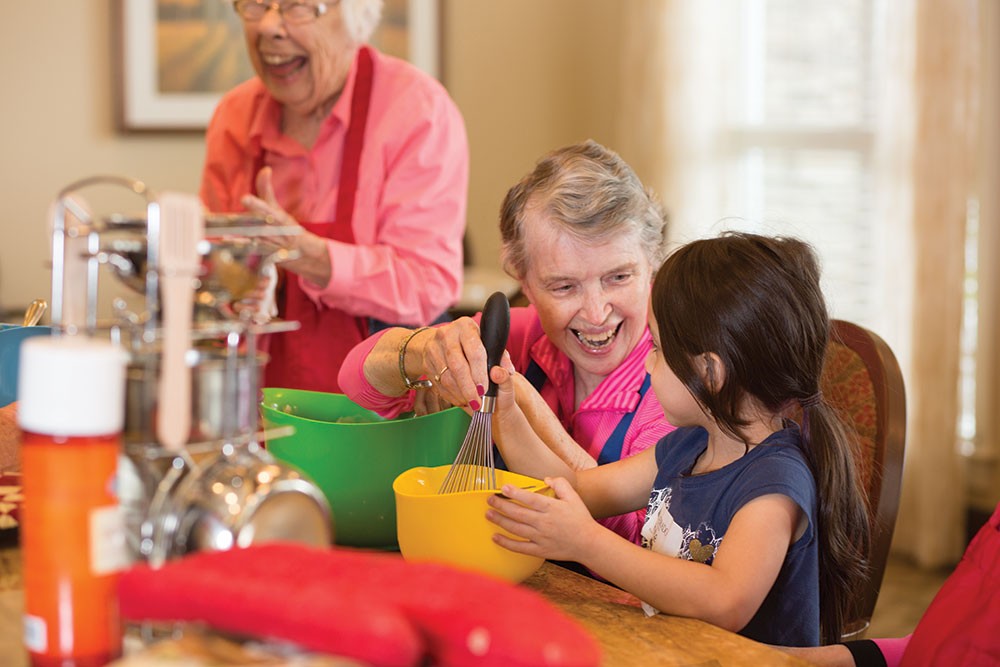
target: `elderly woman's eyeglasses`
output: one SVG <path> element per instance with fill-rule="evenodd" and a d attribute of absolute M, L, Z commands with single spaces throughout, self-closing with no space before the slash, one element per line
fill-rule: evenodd
<path fill-rule="evenodd" d="M 337 3 L 320 2 L 316 3 L 304 2 L 264 2 L 260 0 L 234 0 L 233 5 L 235 11 L 244 21 L 255 22 L 260 20 L 272 9 L 276 9 L 284 20 L 293 23 L 307 23 L 313 21 L 327 12 L 330 6 Z"/>

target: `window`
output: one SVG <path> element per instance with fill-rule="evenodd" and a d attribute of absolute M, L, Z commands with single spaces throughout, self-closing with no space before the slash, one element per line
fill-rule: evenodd
<path fill-rule="evenodd" d="M 811 242 L 819 251 L 823 265 L 824 287 L 833 316 L 873 327 L 880 311 L 879 290 L 872 290 L 873 265 L 879 227 L 873 223 L 872 161 L 873 157 L 873 122 L 877 102 L 876 45 L 873 36 L 875 0 L 845 0 L 803 3 L 799 0 L 746 0 L 727 4 L 728 11 L 718 15 L 724 45 L 721 71 L 728 72 L 718 144 L 719 212 L 726 228 L 798 236 Z"/>
<path fill-rule="evenodd" d="M 718 27 L 708 38 L 718 40 L 712 47 L 720 62 L 723 115 L 716 124 L 715 161 L 711 171 L 717 186 L 716 219 L 722 219 L 724 228 L 797 236 L 810 241 L 821 255 L 824 289 L 832 317 L 853 321 L 877 331 L 884 330 L 887 302 L 877 266 L 884 262 L 884 222 L 875 218 L 875 131 L 881 92 L 888 84 L 880 67 L 885 59 L 875 26 L 886 19 L 884 0 L 840 0 L 833 2 L 790 0 L 732 0 L 717 5 L 709 24 Z M 960 380 L 959 442 L 965 454 L 973 453 L 976 430 L 975 399 L 977 298 L 977 203 L 970 200 Z"/>

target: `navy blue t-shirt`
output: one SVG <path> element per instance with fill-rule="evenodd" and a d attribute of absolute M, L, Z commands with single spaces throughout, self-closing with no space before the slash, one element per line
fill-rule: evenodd
<path fill-rule="evenodd" d="M 789 549 L 776 581 L 756 613 L 740 634 L 765 643 L 793 646 L 816 646 L 820 640 L 819 613 L 818 549 L 815 533 L 817 504 L 815 483 L 802 451 L 799 428 L 794 424 L 771 435 L 741 458 L 717 470 L 693 476 L 689 473 L 707 446 L 708 432 L 699 427 L 679 428 L 658 441 L 655 452 L 658 471 L 651 494 L 642 534 L 644 547 L 663 553 L 711 565 L 732 518 L 743 505 L 760 496 L 777 493 L 791 498 L 804 512 L 808 520 L 805 532 Z"/>

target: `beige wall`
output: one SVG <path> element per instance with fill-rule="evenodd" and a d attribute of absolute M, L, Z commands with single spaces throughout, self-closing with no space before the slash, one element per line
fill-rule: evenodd
<path fill-rule="evenodd" d="M 197 191 L 204 146 L 200 135 L 120 135 L 114 129 L 114 105 L 112 0 L 39 0 L 7 4 L 0 27 L 0 90 L 4 91 L 0 108 L 0 185 L 3 195 L 3 212 L 0 216 L 0 309 L 20 308 L 33 298 L 50 296 L 47 208 L 61 189 L 83 177 L 110 172 L 140 178 L 157 190 Z M 503 193 L 546 149 L 590 137 L 612 144 L 613 114 L 610 91 L 615 84 L 614 38 L 618 21 L 615 3 L 598 0 L 445 0 L 445 80 L 467 121 L 472 158 L 469 224 L 476 264 L 496 266 L 497 247 L 496 216 Z M 139 199 L 124 198 L 120 210 L 129 210 Z"/>
<path fill-rule="evenodd" d="M 612 144 L 615 77 L 618 50 L 614 45 L 618 21 L 617 3 L 604 0 L 449 0 L 446 4 L 445 81 L 464 114 L 470 139 L 471 171 L 469 225 L 475 245 L 473 258 L 477 264 L 495 264 L 499 248 L 497 217 L 501 200 L 509 186 L 531 169 L 537 157 L 552 148 L 589 138 Z"/>

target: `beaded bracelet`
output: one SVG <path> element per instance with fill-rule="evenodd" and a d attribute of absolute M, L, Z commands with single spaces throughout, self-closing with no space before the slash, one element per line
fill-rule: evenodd
<path fill-rule="evenodd" d="M 429 379 L 423 379 L 412 381 L 408 378 L 405 369 L 405 357 L 407 345 L 418 334 L 430 328 L 428 327 L 421 327 L 411 332 L 402 342 L 399 347 L 398 354 L 398 362 L 400 375 L 407 389 L 430 388 L 434 383 Z"/>

